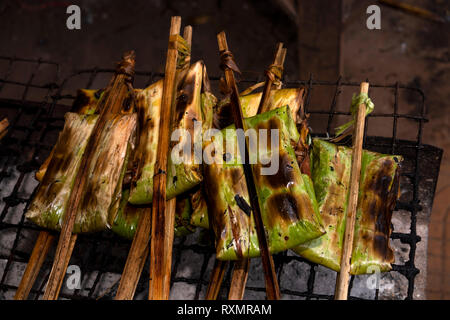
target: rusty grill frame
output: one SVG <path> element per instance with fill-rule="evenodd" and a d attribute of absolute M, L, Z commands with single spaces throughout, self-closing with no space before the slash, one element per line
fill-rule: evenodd
<path fill-rule="evenodd" d="M 10 121 L 9 131 L 0 143 L 0 193 L 11 173 L 11 168 L 15 167 L 19 174 L 10 194 L 2 198 L 0 204 L 4 204 L 0 212 L 0 235 L 5 230 L 15 229 L 15 237 L 8 255 L 1 254 L 0 258 L 7 261 L 0 279 L 0 295 L 8 290 L 15 290 L 17 286 L 6 283 L 13 263 L 27 263 L 32 247 L 27 253 L 19 250 L 22 232 L 38 233 L 39 227 L 25 220 L 25 212 L 36 190 L 26 197 L 21 196 L 20 188 L 28 174 L 33 174 L 49 153 L 54 144 L 45 143 L 49 133 L 57 134 L 63 124 L 63 117 L 55 115 L 60 108 L 70 112 L 70 106 L 59 102 L 75 99 L 75 91 L 65 94 L 64 90 L 73 79 L 80 76 L 87 77 L 85 88 L 90 89 L 99 74 L 111 75 L 115 70 L 97 68 L 81 70 L 76 72 L 60 81 L 60 68 L 57 63 L 40 59 L 36 60 L 0 56 L 0 61 L 7 64 L 6 72 L 0 75 L 0 95 L 5 86 L 14 86 L 23 90 L 20 98 L 10 99 L 0 99 L 0 109 L 11 110 L 15 115 Z M 425 116 L 425 96 L 421 90 L 396 83 L 391 85 L 383 85 L 371 84 L 371 88 L 381 88 L 394 91 L 394 102 L 391 113 L 375 113 L 366 118 L 364 145 L 370 149 L 395 154 L 401 151 L 409 153 L 413 164 L 411 170 L 402 173 L 411 183 L 412 196 L 410 201 L 404 202 L 398 200 L 396 209 L 401 209 L 410 212 L 410 233 L 393 232 L 390 239 L 397 239 L 410 246 L 409 261 L 402 265 L 393 264 L 393 270 L 402 274 L 408 280 L 407 299 L 413 299 L 415 278 L 420 270 L 415 266 L 416 246 L 421 239 L 417 234 L 417 213 L 422 210 L 419 199 L 420 167 L 423 155 L 433 148 L 439 158 L 437 170 L 434 180 L 435 187 L 442 153 L 438 149 L 422 144 L 422 129 L 427 120 Z M 61 293 L 60 297 L 68 299 L 107 299 L 113 297 L 118 283 L 103 294 L 95 294 L 104 274 L 109 272 L 118 273 L 122 272 L 130 242 L 107 231 L 100 233 L 79 236 L 72 259 L 78 260 L 83 271 L 91 274 L 96 271 L 92 286 L 79 290 L 74 290 L 73 294 Z M 196 285 L 195 299 L 198 299 L 208 280 L 205 276 L 208 264 L 214 255 L 213 248 L 198 244 L 189 244 L 185 237 L 174 242 L 174 258 L 171 283 L 182 282 Z M 341 77 L 335 82 L 314 80 L 312 76 L 306 81 L 286 81 L 285 86 L 292 87 L 302 85 L 308 88 L 305 104 L 305 110 L 312 115 L 316 114 L 328 116 L 326 131 L 331 132 L 333 118 L 340 115 L 349 116 L 349 113 L 336 110 L 337 101 L 343 88 L 359 87 L 359 83 L 343 81 Z M 279 281 L 284 266 L 293 261 L 309 264 L 307 291 L 296 291 L 281 287 L 281 293 L 307 299 L 331 299 L 331 295 L 314 293 L 314 288 L 317 264 L 312 263 L 298 256 L 289 255 L 285 252 L 273 256 Z M 199 278 L 177 277 L 177 270 L 180 264 L 181 255 L 184 250 L 191 250 L 203 256 Z M 374 116 L 394 119 L 391 138 L 367 137 L 368 123 Z M 328 110 L 309 110 L 311 94 L 318 87 L 334 88 L 334 95 Z M 399 114 L 399 93 L 402 89 L 419 95 L 418 111 L 413 114 Z M 418 123 L 417 138 L 413 141 L 397 140 L 398 119 L 408 119 Z M 41 295 L 49 273 L 53 254 L 50 254 L 45 261 L 40 274 L 28 298 L 38 299 Z M 10 80 L 16 63 L 24 63 L 32 69 L 31 73 L 26 81 Z M 164 75 L 159 73 L 137 71 L 135 77 L 144 80 L 144 87 Z M 5 222 L 9 210 L 21 204 L 25 204 L 18 222 Z M 43 67 L 50 69 L 53 75 L 52 81 L 40 84 L 35 82 L 35 78 Z M 148 281 L 148 267 L 144 268 L 136 293 L 145 291 Z M 42 91 L 42 98 L 37 102 L 28 102 L 29 89 Z M 225 278 L 221 296 L 225 297 L 224 292 L 229 287 L 231 270 L 230 266 Z M 259 79 L 242 80 L 239 85 L 248 86 L 264 79 L 261 76 Z M 264 287 L 252 287 L 247 285 L 246 290 L 265 291 Z M 111 255 L 112 250 L 119 248 L 120 255 L 116 258 Z M 218 83 L 219 77 L 210 77 L 211 83 Z M 349 290 L 350 294 L 355 276 L 352 276 Z M 25 125 L 21 123 L 22 117 L 28 117 Z M 434 193 L 431 189 L 431 205 Z M 374 297 L 378 300 L 378 289 Z M 350 295 L 349 299 L 358 299 Z"/>

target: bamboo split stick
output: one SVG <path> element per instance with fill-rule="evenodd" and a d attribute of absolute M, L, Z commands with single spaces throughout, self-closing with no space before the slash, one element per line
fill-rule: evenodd
<path fill-rule="evenodd" d="M 108 120 L 113 116 L 121 111 L 129 89 L 128 85 L 134 71 L 135 57 L 134 52 L 129 52 L 124 55 L 117 71 L 107 88 L 105 94 L 105 98 L 100 102 L 102 105 L 100 114 L 88 142 L 80 165 L 80 169 L 75 179 L 74 186 L 69 199 L 64 217 L 63 224 L 55 254 L 55 258 L 44 295 L 44 300 L 57 300 L 61 286 L 65 275 L 67 264 L 72 252 L 74 244 L 74 238 L 72 234 L 79 206 L 81 202 L 84 188 L 88 178 L 86 173 L 91 162 L 104 128 Z"/>
<path fill-rule="evenodd" d="M 149 252 L 149 244 L 152 225 L 152 208 L 143 208 L 140 217 L 134 238 L 127 259 L 116 294 L 115 300 L 132 300 L 146 260 Z M 192 38 L 192 26 L 185 26 L 183 36 L 190 47 Z M 174 216 L 176 207 L 176 198 L 167 201 L 166 206 L 167 211 Z M 172 27 L 177 28 L 176 24 L 178 24 L 178 35 L 181 24 L 181 19 L 179 22 L 175 21 L 180 17 L 173 17 L 171 23 L 171 30 L 170 35 L 172 35 Z M 165 242 L 166 251 L 172 248 L 173 240 L 173 236 L 171 241 Z M 168 298 L 170 286 L 168 286 L 162 294 Z M 170 273 L 167 280 L 166 278 L 164 282 L 169 281 L 170 284 Z"/>
<path fill-rule="evenodd" d="M 268 111 L 268 103 L 275 80 L 274 75 L 270 73 L 270 68 L 274 67 L 280 70 L 279 76 L 281 77 L 285 58 L 288 49 L 283 48 L 283 43 L 278 43 L 276 53 L 273 62 L 266 72 L 266 79 L 260 102 L 258 109 L 258 114 Z M 230 300 L 242 300 L 244 296 L 247 279 L 249 270 L 250 262 L 248 258 L 245 258 L 235 263 L 228 298 Z M 281 83 L 279 81 L 277 88 L 281 87 Z"/>
<path fill-rule="evenodd" d="M 283 43 L 278 43 L 276 52 L 273 63 L 266 71 L 266 78 L 264 87 L 262 95 L 258 109 L 258 114 L 266 112 L 267 107 L 270 96 L 270 92 L 274 83 L 278 76 L 281 76 L 281 72 L 286 52 L 285 50 L 283 53 Z M 270 69 L 277 69 L 280 74 L 276 74 Z M 276 70 L 273 71 L 277 72 Z"/>
<path fill-rule="evenodd" d="M 242 300 L 244 296 L 246 284 L 248 276 L 249 269 L 250 263 L 250 259 L 247 258 L 236 261 L 234 266 L 228 298 L 230 300 Z"/>
<path fill-rule="evenodd" d="M 345 232 L 343 242 L 343 247 L 341 257 L 340 271 L 337 278 L 335 290 L 335 300 L 347 300 L 348 292 L 351 262 L 351 257 L 353 246 L 354 230 L 358 200 L 361 169 L 362 149 L 365 123 L 366 107 L 363 103 L 358 107 L 357 118 L 354 127 L 353 141 L 352 160 L 350 184 L 349 204 L 348 202 Z M 369 87 L 369 82 L 362 82 L 360 88 L 360 92 L 367 94 Z"/>
<path fill-rule="evenodd" d="M 0 121 L 0 140 L 5 136 L 8 130 L 9 124 L 9 122 L 7 118 L 6 117 Z"/>
<path fill-rule="evenodd" d="M 166 207 L 166 191 L 168 154 L 173 104 L 175 96 L 176 84 L 176 68 L 178 52 L 177 47 L 177 43 L 173 39 L 180 33 L 181 23 L 181 17 L 172 17 L 170 31 L 169 47 L 167 53 L 164 83 L 161 104 L 161 121 L 155 167 L 155 174 L 153 182 L 153 194 L 151 228 L 150 259 L 149 299 L 154 300 L 168 299 L 167 294 L 170 290 L 171 258 L 172 255 L 171 244 L 173 240 L 174 226 L 174 211 L 171 206 Z"/>
<path fill-rule="evenodd" d="M 280 297 L 279 289 L 273 260 L 270 254 L 266 237 L 259 204 L 256 191 L 256 187 L 254 183 L 252 169 L 247 159 L 249 158 L 247 142 L 246 142 L 243 149 L 245 154 L 240 156 L 245 160 L 243 166 L 251 205 L 254 215 L 255 222 L 264 270 L 265 275 L 266 293 L 269 300 L 279 299 Z M 231 90 L 231 95 L 230 99 L 231 103 L 233 116 L 236 129 L 244 129 L 243 120 L 242 109 L 240 105 L 239 95 L 233 71 L 229 66 L 225 65 L 224 69 L 227 85 Z M 217 36 L 221 59 L 229 58 L 232 55 L 228 48 L 225 32 L 221 32 Z M 224 57 L 221 55 L 227 55 Z"/>
<path fill-rule="evenodd" d="M 206 294 L 205 299 L 208 300 L 216 300 L 220 291 L 220 290 L 226 270 L 227 270 L 229 263 L 228 261 L 223 261 L 216 259 L 215 262 L 211 275 Z"/>
<path fill-rule="evenodd" d="M 47 231 L 41 231 L 39 234 L 27 265 L 18 288 L 14 297 L 15 300 L 26 300 L 40 271 L 41 268 L 50 248 L 54 242 L 55 236 Z"/>

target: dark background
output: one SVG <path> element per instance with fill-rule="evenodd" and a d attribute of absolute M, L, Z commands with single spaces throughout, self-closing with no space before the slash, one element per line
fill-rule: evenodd
<path fill-rule="evenodd" d="M 307 79 L 312 72 L 316 79 L 335 81 L 341 74 L 344 80 L 361 81 L 367 78 L 373 83 L 390 84 L 397 82 L 420 88 L 425 92 L 427 113 L 430 121 L 425 127 L 423 142 L 445 149 L 429 230 L 427 298 L 450 298 L 450 202 L 450 163 L 448 154 L 450 150 L 450 99 L 449 80 L 450 76 L 449 23 L 437 23 L 367 0 L 320 0 L 316 1 L 270 0 L 265 1 L 245 0 L 165 1 L 161 0 L 129 1 L 86 0 L 82 1 L 17 1 L 1 0 L 0 5 L 0 55 L 49 60 L 59 63 L 61 79 L 79 69 L 96 67 L 112 67 L 125 50 L 136 50 L 138 70 L 163 72 L 170 19 L 174 14 L 182 16 L 184 25 L 190 24 L 194 27 L 193 42 L 193 60 L 204 59 L 210 75 L 219 75 L 216 33 L 226 29 L 229 45 L 240 68 L 247 77 L 260 76 L 271 61 L 277 41 L 283 41 L 288 50 L 285 66 L 286 80 Z M 403 0 L 408 3 L 428 9 L 444 17 L 449 15 L 449 0 Z M 81 8 L 81 30 L 67 30 L 66 25 L 66 6 L 77 3 Z M 366 7 L 372 4 L 379 4 L 381 8 L 381 30 L 367 30 L 366 25 Z M 406 122 L 400 129 L 399 138 L 413 139 L 416 129 Z M 398 102 L 406 109 L 414 110 L 413 98 L 405 96 Z M 316 96 L 314 102 L 318 107 L 329 103 L 330 97 L 324 94 Z M 370 133 L 383 135 L 385 124 L 381 123 Z M 375 104 L 379 111 L 385 107 L 382 101 Z M 8 98 L 20 98 L 9 92 Z"/>

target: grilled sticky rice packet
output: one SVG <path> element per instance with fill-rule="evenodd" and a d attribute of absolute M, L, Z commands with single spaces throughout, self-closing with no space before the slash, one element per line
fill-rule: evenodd
<path fill-rule="evenodd" d="M 110 226 L 110 216 L 114 214 L 118 209 L 121 197 L 122 187 L 122 182 L 126 171 L 129 155 L 132 154 L 135 145 L 137 122 L 137 113 L 122 115 L 116 115 L 107 122 L 106 126 L 101 135 L 99 146 L 87 172 L 88 176 L 88 181 L 82 196 L 83 197 L 77 215 L 74 232 L 89 232 L 100 231 Z"/>
<path fill-rule="evenodd" d="M 75 113 L 65 113 L 65 124 L 63 129 L 60 133 L 53 151 L 53 156 L 49 158 L 48 168 L 45 168 L 42 180 L 26 214 L 26 217 L 38 225 L 45 228 L 56 230 L 60 230 L 63 216 L 81 161 L 88 139 L 92 132 L 98 117 L 97 115 L 83 115 Z"/>
<path fill-rule="evenodd" d="M 291 115 L 295 122 L 297 122 L 297 115 L 299 110 L 303 104 L 305 92 L 305 88 L 302 87 L 298 88 L 291 88 L 272 90 L 268 101 L 268 111 L 288 105 L 290 107 Z M 214 124 L 216 128 L 224 128 L 233 123 L 230 101 L 229 96 L 219 102 L 214 113 Z M 262 95 L 262 93 L 255 93 L 251 94 L 240 95 L 240 101 L 244 118 L 245 117 L 250 117 L 256 115 Z"/>
<path fill-rule="evenodd" d="M 319 214 L 312 183 L 309 177 L 301 173 L 297 163 L 293 147 L 300 138 L 288 105 L 243 120 L 245 129 L 255 129 L 257 133 L 262 129 L 278 129 L 279 135 L 278 162 L 280 167 L 271 175 L 261 175 L 261 169 L 268 166 L 260 162 L 262 158 L 270 159 L 273 153 L 272 149 L 265 146 L 259 156 L 258 162 L 252 166 L 263 222 L 265 226 L 270 253 L 275 253 L 283 251 L 320 236 L 324 233 Z M 209 221 L 216 235 L 216 257 L 221 260 L 231 260 L 255 257 L 260 254 L 259 247 L 242 166 L 238 152 L 228 153 L 227 147 L 227 153 L 222 155 L 226 160 L 222 164 L 215 162 L 204 166 L 206 200 L 208 204 L 209 216 Z M 213 139 L 214 150 L 224 150 L 224 146 L 231 141 L 236 147 L 237 141 L 236 130 L 231 130 L 234 126 L 222 130 L 223 140 Z"/>
<path fill-rule="evenodd" d="M 186 144 L 190 144 L 191 156 L 190 161 L 184 161 L 175 164 L 169 153 L 167 187 L 167 200 L 187 191 L 200 183 L 203 179 L 198 161 L 194 161 L 194 149 L 202 147 L 194 145 L 194 141 L 201 141 L 200 136 L 207 126 L 212 124 L 212 106 L 216 103 L 215 98 L 210 92 L 205 90 L 205 67 L 202 61 L 192 64 L 178 87 L 173 130 L 180 129 L 188 130 L 190 137 L 182 135 L 178 143 L 179 148 Z M 156 156 L 159 127 L 159 121 L 162 91 L 162 83 L 156 83 L 153 87 L 143 90 L 141 94 L 142 98 L 143 108 L 144 130 L 148 132 L 146 137 L 141 136 L 139 149 L 144 149 L 131 185 L 129 202 L 136 205 L 148 204 L 152 202 L 154 166 Z M 196 121 L 198 122 L 200 130 L 194 130 Z M 172 147 L 177 144 L 173 142 Z M 144 127 L 148 124 L 148 128 Z"/>
<path fill-rule="evenodd" d="M 363 150 L 358 204 L 356 216 L 354 242 L 351 263 L 351 274 L 361 274 L 370 273 L 376 270 L 382 272 L 391 270 L 391 264 L 394 260 L 393 252 L 389 245 L 389 239 L 391 231 L 391 218 L 399 192 L 399 173 L 402 157 L 395 155 L 387 155 Z M 312 173 L 312 178 L 321 216 L 327 233 L 319 238 L 303 244 L 295 248 L 295 252 L 311 261 L 339 271 L 342 247 L 345 230 L 345 223 L 348 200 L 351 166 L 352 148 L 336 145 L 320 139 L 314 139 L 311 155 Z"/>
<path fill-rule="evenodd" d="M 85 115 L 95 114 L 98 113 L 97 106 L 100 99 L 103 93 L 102 89 L 97 90 L 85 89 L 81 89 L 77 91 L 77 95 L 72 106 L 72 110 L 77 113 Z M 53 148 L 50 154 L 38 170 L 35 175 L 36 179 L 40 182 L 42 181 L 43 177 L 53 155 L 54 150 Z"/>
<path fill-rule="evenodd" d="M 136 126 L 136 114 L 118 115 L 109 120 L 106 128 L 102 133 L 101 140 L 88 172 L 88 183 L 83 193 L 80 207 L 74 227 L 74 233 L 104 230 L 108 225 L 108 214 L 117 209 L 121 194 L 121 184 L 127 161 L 127 156 L 133 146 L 133 142 Z M 26 217 L 40 226 L 60 231 L 67 203 L 89 138 L 97 120 L 98 115 L 83 115 L 75 113 L 66 113 L 65 118 L 65 126 L 60 134 L 49 163 L 37 192 L 27 212 Z"/>
<path fill-rule="evenodd" d="M 302 87 L 299 88 L 295 88 L 272 90 L 268 103 L 268 109 L 271 110 L 279 108 L 288 104 L 291 113 L 292 119 L 297 122 L 299 110 L 302 108 L 305 94 L 305 89 Z M 191 218 L 191 224 L 198 227 L 209 228 L 208 214 L 208 210 L 204 196 L 204 192 L 199 190 L 193 194 L 191 201 L 193 209 L 193 212 Z M 215 127 L 220 129 L 224 128 L 233 123 L 230 101 L 228 97 L 219 102 L 215 108 L 213 115 L 213 122 Z M 259 104 L 261 99 L 262 93 L 257 93 L 253 94 L 241 94 L 240 99 L 244 117 L 250 117 L 256 115 Z"/>
<path fill-rule="evenodd" d="M 123 191 L 123 192 L 119 207 L 112 219 L 111 228 L 113 232 L 124 238 L 131 240 L 133 238 L 137 228 L 139 219 L 145 207 L 131 205 L 128 201 L 129 194 L 129 190 L 127 189 Z M 192 207 L 190 201 L 189 196 L 184 194 L 177 197 L 175 216 L 175 223 L 174 227 L 175 229 L 174 236 L 179 237 L 185 236 L 195 231 L 195 227 L 190 224 L 190 220 L 192 211 Z"/>

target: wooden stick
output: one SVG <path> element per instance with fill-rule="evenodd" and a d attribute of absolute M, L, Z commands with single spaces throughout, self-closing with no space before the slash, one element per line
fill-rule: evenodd
<path fill-rule="evenodd" d="M 34 246 L 32 253 L 28 262 L 20 283 L 18 288 L 14 297 L 15 300 L 26 300 L 33 285 L 39 273 L 43 263 L 53 243 L 55 236 L 47 231 L 41 231 L 39 234 Z"/>
<path fill-rule="evenodd" d="M 165 269 L 163 284 L 162 299 L 167 300 L 169 299 L 170 293 L 171 268 L 172 266 L 172 252 L 174 235 L 174 231 L 176 208 L 176 198 L 166 201 L 166 216 L 171 220 L 167 221 L 166 227 L 169 227 L 166 231 L 165 243 L 165 247 L 164 251 L 166 254 L 163 259 L 164 263 L 163 271 Z M 183 33 L 183 37 L 186 41 L 190 48 L 192 44 L 192 26 L 185 26 Z M 180 80 L 178 73 L 175 80 L 175 86 L 177 87 Z M 185 69 L 189 68 L 191 56 L 189 55 L 187 63 Z M 174 117 L 176 116 L 174 111 L 172 114 L 172 118 L 171 123 L 173 126 Z"/>
<path fill-rule="evenodd" d="M 228 297 L 229 300 L 242 300 L 244 296 L 245 290 L 248 274 L 250 262 L 248 258 L 245 258 L 235 263 L 232 276 L 230 289 Z M 266 74 L 266 79 L 262 95 L 258 109 L 258 114 L 263 112 L 268 111 L 268 103 L 273 85 L 273 77 L 267 75 L 268 71 Z M 287 52 L 287 48 L 283 48 L 283 43 L 278 43 L 276 53 L 272 65 L 279 67 L 281 71 L 282 70 Z M 280 89 L 281 83 L 277 84 L 277 89 Z"/>
<path fill-rule="evenodd" d="M 178 52 L 176 40 L 173 40 L 175 36 L 179 34 L 181 25 L 181 17 L 172 17 L 170 31 L 170 37 L 165 70 L 165 74 L 161 105 L 160 133 L 158 139 L 158 146 L 154 171 L 152 212 L 151 227 L 150 260 L 149 299 L 166 299 L 165 293 L 169 291 L 166 287 L 168 278 L 170 286 L 170 280 L 171 266 L 166 262 L 171 259 L 172 249 L 167 252 L 169 245 L 173 240 L 174 216 L 173 217 L 174 210 L 166 210 L 166 192 L 167 168 L 169 145 L 169 138 L 171 126 L 171 118 L 174 101 L 176 85 L 176 68 Z"/>
<path fill-rule="evenodd" d="M 115 298 L 115 300 L 132 300 L 148 254 L 148 243 L 150 239 L 151 217 L 151 210 L 146 208 L 142 208 L 140 214 L 139 221 L 137 227 L 127 259 L 120 281 Z"/>
<path fill-rule="evenodd" d="M 115 300 L 132 300 L 146 260 L 148 256 L 149 250 L 148 244 L 150 240 L 152 221 L 152 209 L 150 208 L 143 208 L 140 217 L 135 235 L 126 262 L 115 298 Z M 191 45 L 192 35 L 192 26 L 186 26 L 184 30 L 184 34 L 183 36 L 188 44 Z M 167 201 L 166 206 L 167 210 L 171 212 L 170 215 L 174 216 L 176 207 L 176 198 Z M 168 298 L 169 294 L 170 287 L 165 288 L 162 294 Z M 172 242 L 169 241 L 165 243 L 166 247 L 172 248 L 173 238 L 172 236 Z M 172 18 L 171 29 L 174 22 L 174 18 Z M 170 284 L 170 274 L 168 280 Z"/>
<path fill-rule="evenodd" d="M 0 140 L 5 136 L 8 130 L 9 124 L 9 122 L 7 118 L 6 117 L 0 121 Z"/>
<path fill-rule="evenodd" d="M 244 296 L 246 284 L 247 281 L 250 262 L 250 259 L 247 258 L 236 261 L 234 266 L 228 298 L 230 300 L 242 300 Z"/>
<path fill-rule="evenodd" d="M 280 297 L 278 283 L 273 260 L 270 254 L 266 237 L 264 226 L 261 215 L 261 211 L 258 200 L 256 191 L 256 187 L 254 183 L 252 169 L 247 159 L 249 159 L 247 140 L 243 147 L 244 155 L 241 155 L 241 158 L 246 160 L 243 163 L 243 167 L 250 199 L 250 204 L 253 211 L 258 238 L 265 275 L 266 292 L 268 300 L 279 299 Z M 224 69 L 226 81 L 228 86 L 231 90 L 231 95 L 230 99 L 231 103 L 233 116 L 236 129 L 244 129 L 243 120 L 242 109 L 240 105 L 239 95 L 233 71 L 228 65 L 224 65 Z M 226 57 L 222 58 L 222 55 L 229 54 L 225 32 L 221 32 L 217 36 L 219 48 L 221 55 L 221 59 L 225 60 Z"/>
<path fill-rule="evenodd" d="M 356 212 L 358 203 L 359 185 L 361 169 L 362 147 L 363 143 L 366 108 L 364 104 L 358 106 L 357 118 L 354 127 L 352 158 L 349 201 L 347 209 L 346 225 L 341 256 L 340 272 L 338 274 L 335 290 L 335 300 L 347 300 L 350 272 L 350 264 L 353 245 L 354 231 Z M 369 87 L 369 83 L 363 82 L 360 87 L 360 92 L 367 94 Z"/>
<path fill-rule="evenodd" d="M 71 246 L 72 237 L 72 233 L 80 203 L 82 199 L 84 188 L 87 182 L 87 173 L 104 128 L 108 120 L 121 111 L 129 90 L 127 84 L 130 79 L 129 71 L 134 72 L 135 57 L 134 52 L 129 52 L 124 55 L 118 70 L 108 86 L 105 93 L 105 98 L 101 100 L 100 114 L 88 142 L 83 156 L 81 162 L 79 172 L 75 178 L 73 190 L 70 195 L 65 214 L 54 261 L 44 295 L 44 300 L 56 300 L 66 271 L 66 260 L 70 258 L 72 252 L 73 246 Z"/>
<path fill-rule="evenodd" d="M 282 67 L 282 62 L 284 62 L 284 59 L 286 52 L 283 53 L 283 43 L 279 43 L 277 46 L 276 54 L 275 55 L 273 64 L 270 66 L 266 72 L 266 78 L 264 87 L 262 95 L 258 109 L 258 114 L 266 112 L 267 104 L 268 101 L 270 97 L 270 92 L 275 79 L 275 75 L 269 70 L 273 66 L 278 67 Z"/>
<path fill-rule="evenodd" d="M 220 290 L 225 273 L 228 267 L 229 263 L 228 261 L 223 261 L 216 259 L 215 262 L 211 275 L 207 290 L 205 299 L 208 300 L 216 300 L 220 291 Z"/>
<path fill-rule="evenodd" d="M 444 23 L 446 22 L 444 18 L 428 10 L 402 2 L 393 0 L 379 0 L 381 3 L 390 6 L 394 8 L 417 16 L 426 19 L 430 20 L 435 22 Z"/>

